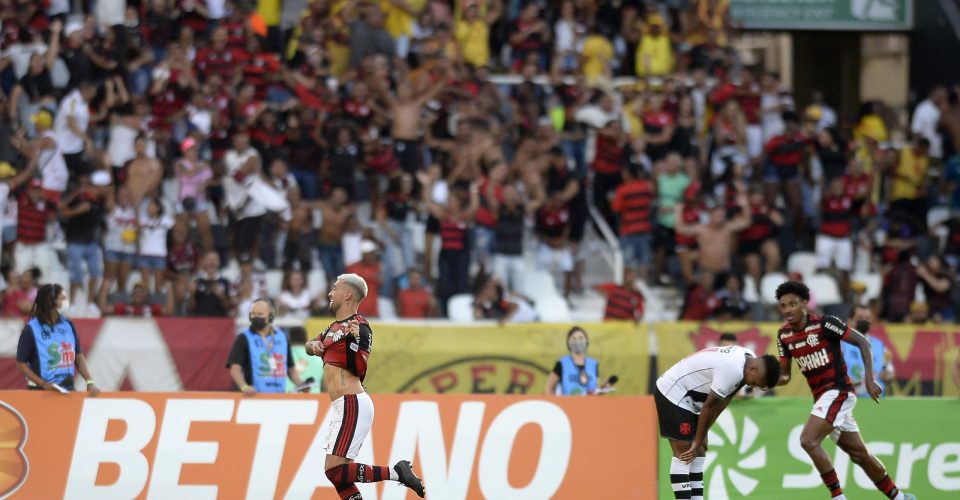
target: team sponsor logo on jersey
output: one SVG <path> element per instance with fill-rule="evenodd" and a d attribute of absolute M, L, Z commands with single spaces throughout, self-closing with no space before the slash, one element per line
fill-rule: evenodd
<path fill-rule="evenodd" d="M 829 322 L 824 322 L 824 324 L 825 328 L 838 334 L 839 335 L 843 335 L 844 331 L 838 326 L 828 321 Z"/>
<path fill-rule="evenodd" d="M 808 332 L 816 330 L 819 326 L 820 325 L 815 324 L 813 325 L 808 326 L 803 330 L 806 332 Z"/>
<path fill-rule="evenodd" d="M 809 334 L 806 343 L 812 347 L 814 347 L 818 345 L 820 341 L 818 335 L 814 334 Z"/>
<path fill-rule="evenodd" d="M 797 362 L 802 371 L 809 371 L 826 366 L 829 362 L 829 354 L 823 349 L 808 355 L 802 356 L 797 358 Z"/>
<path fill-rule="evenodd" d="M 799 349 L 807 346 L 807 342 L 806 341 L 802 341 L 794 344 L 791 344 L 790 349 L 793 350 Z"/>

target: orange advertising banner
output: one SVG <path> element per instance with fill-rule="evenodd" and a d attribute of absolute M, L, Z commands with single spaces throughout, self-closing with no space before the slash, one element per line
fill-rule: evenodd
<path fill-rule="evenodd" d="M 94 399 L 81 394 L 0 390 L 0 498 L 53 499 L 145 498 L 150 499 L 338 499 L 324 472 L 324 444 L 332 412 L 326 396 L 286 395 L 246 397 L 225 393 L 105 393 Z M 526 499 L 655 498 L 657 493 L 657 445 L 655 408 L 651 397 L 534 398 L 513 396 L 405 395 L 372 395 L 376 411 L 373 428 L 357 458 L 359 463 L 390 465 L 401 459 L 411 459 L 427 486 L 427 498 L 448 500 L 469 499 Z M 365 500 L 415 499 L 415 495 L 394 482 L 358 485 Z"/>

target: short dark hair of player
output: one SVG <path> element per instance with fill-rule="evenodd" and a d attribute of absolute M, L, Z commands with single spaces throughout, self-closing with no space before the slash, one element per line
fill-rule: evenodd
<path fill-rule="evenodd" d="M 737 338 L 736 334 L 727 332 L 728 333 L 721 333 L 720 338 L 719 336 L 719 341 L 724 342 L 724 341 L 729 342 L 737 342 Z"/>
<path fill-rule="evenodd" d="M 765 366 L 766 380 L 766 388 L 774 388 L 779 382 L 781 371 L 781 366 L 777 357 L 769 354 L 761 356 Z"/>
<path fill-rule="evenodd" d="M 307 340 L 307 332 L 303 327 L 295 326 L 288 329 L 288 335 L 290 339 L 291 343 L 298 344 L 305 344 Z"/>
<path fill-rule="evenodd" d="M 798 281 L 794 281 L 787 281 L 778 286 L 776 290 L 776 298 L 779 302 L 783 296 L 791 294 L 796 295 L 801 299 L 808 302 L 810 298 L 810 289 L 803 283 Z"/>
<path fill-rule="evenodd" d="M 63 291 L 63 287 L 58 284 L 48 284 L 40 286 L 30 315 L 35 318 L 41 323 L 51 325 L 55 324 L 58 318 L 57 311 L 57 299 Z"/>

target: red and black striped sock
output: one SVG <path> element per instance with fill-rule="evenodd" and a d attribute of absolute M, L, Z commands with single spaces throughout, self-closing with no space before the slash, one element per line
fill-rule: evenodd
<path fill-rule="evenodd" d="M 341 500 L 362 500 L 362 496 L 355 484 L 351 483 L 347 485 L 334 485 Z"/>
<path fill-rule="evenodd" d="M 820 475 L 824 483 L 831 493 L 831 497 L 836 497 L 844 494 L 840 484 L 838 477 L 834 469 Z"/>
<path fill-rule="evenodd" d="M 386 466 L 379 466 L 353 463 L 349 463 L 334 467 L 327 471 L 328 479 L 331 475 L 331 471 L 335 471 L 340 482 L 345 483 L 365 483 L 378 482 L 390 480 L 390 468 Z M 331 483 L 337 484 L 332 478 Z"/>
<path fill-rule="evenodd" d="M 886 475 L 879 481 L 875 482 L 876 487 L 889 498 L 892 499 L 896 498 L 899 493 L 899 490 L 895 484 L 889 476 L 890 475 Z"/>

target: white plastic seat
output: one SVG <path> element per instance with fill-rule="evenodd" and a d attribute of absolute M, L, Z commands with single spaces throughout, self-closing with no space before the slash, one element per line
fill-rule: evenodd
<path fill-rule="evenodd" d="M 379 319 L 384 320 L 397 320 L 397 315 L 393 301 L 391 299 L 384 297 L 378 297 L 378 301 Z"/>
<path fill-rule="evenodd" d="M 743 289 L 742 291 L 744 300 L 749 303 L 757 303 L 761 302 L 761 298 L 758 293 L 758 288 L 756 283 L 751 275 L 748 274 L 743 276 Z"/>
<path fill-rule="evenodd" d="M 317 297 L 326 294 L 327 288 L 327 280 L 324 272 L 322 268 L 314 268 L 306 275 L 308 289 L 311 297 Z"/>
<path fill-rule="evenodd" d="M 769 305 L 773 305 L 777 303 L 776 294 L 776 290 L 779 285 L 788 280 L 788 276 L 783 273 L 775 272 L 777 273 L 768 273 L 761 278 L 760 291 L 760 300 L 762 304 Z"/>
<path fill-rule="evenodd" d="M 278 297 L 281 291 L 283 279 L 283 272 L 279 270 L 269 270 L 265 272 L 266 293 L 270 297 Z"/>
<path fill-rule="evenodd" d="M 563 297 L 555 296 L 536 296 L 535 309 L 542 322 L 555 323 L 566 323 L 571 321 L 571 314 L 568 303 Z"/>
<path fill-rule="evenodd" d="M 453 321 L 469 323 L 474 321 L 473 310 L 473 304 L 474 300 L 472 294 L 458 294 L 449 298 L 447 302 L 447 316 Z"/>
<path fill-rule="evenodd" d="M 815 254 L 811 252 L 795 252 L 789 256 L 787 263 L 787 269 L 788 273 L 796 272 L 800 274 L 805 280 L 816 273 L 817 267 L 817 258 Z"/>
<path fill-rule="evenodd" d="M 557 289 L 552 276 L 549 272 L 538 270 L 532 270 L 523 274 L 518 292 L 533 300 L 539 301 L 542 297 L 559 297 L 560 295 Z"/>
<path fill-rule="evenodd" d="M 833 276 L 826 274 L 816 274 L 804 280 L 811 292 L 811 297 L 816 303 L 818 307 L 841 304 L 843 300 L 837 283 Z"/>

